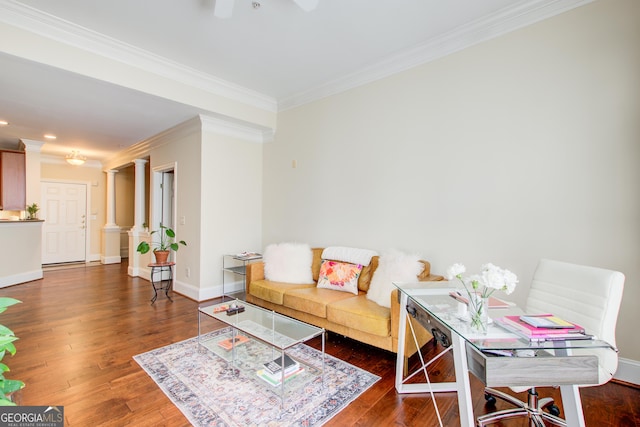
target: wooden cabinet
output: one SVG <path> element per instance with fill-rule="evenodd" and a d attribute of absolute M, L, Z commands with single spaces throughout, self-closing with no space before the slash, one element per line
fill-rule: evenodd
<path fill-rule="evenodd" d="M 21 151 L 4 150 L 0 150 L 0 210 L 25 210 L 26 206 L 26 176 L 25 153 Z"/>

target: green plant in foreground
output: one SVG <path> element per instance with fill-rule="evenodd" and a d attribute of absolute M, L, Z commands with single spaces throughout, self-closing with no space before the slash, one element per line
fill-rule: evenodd
<path fill-rule="evenodd" d="M 7 365 L 1 362 L 8 351 L 13 356 L 16 352 L 16 348 L 13 342 L 18 339 L 11 330 L 0 323 L 0 406 L 13 406 L 17 405 L 11 399 L 11 394 L 23 388 L 25 384 L 21 381 L 17 380 L 6 379 L 4 374 L 10 370 Z M 12 298 L 0 297 L 0 313 L 4 312 L 7 308 L 22 301 Z"/>

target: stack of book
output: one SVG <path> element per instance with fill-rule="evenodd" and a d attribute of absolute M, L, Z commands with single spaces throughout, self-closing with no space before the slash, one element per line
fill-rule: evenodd
<path fill-rule="evenodd" d="M 235 254 L 234 257 L 239 260 L 251 260 L 263 258 L 261 254 L 256 252 L 240 252 L 242 253 Z"/>
<path fill-rule="evenodd" d="M 551 314 L 543 314 L 541 315 L 506 316 L 496 319 L 496 322 L 507 329 L 512 331 L 532 341 L 574 340 L 577 339 L 589 339 L 594 338 L 590 335 L 585 334 L 584 328 L 577 324 L 565 320 Z"/>
<path fill-rule="evenodd" d="M 277 357 L 277 358 L 269 362 L 263 364 L 263 368 L 257 371 L 257 376 L 273 386 L 277 386 L 281 385 L 283 376 L 282 375 L 282 361 L 281 357 Z M 287 355 L 285 353 L 284 362 L 284 378 L 285 382 L 304 371 L 304 368 L 296 361 Z"/>

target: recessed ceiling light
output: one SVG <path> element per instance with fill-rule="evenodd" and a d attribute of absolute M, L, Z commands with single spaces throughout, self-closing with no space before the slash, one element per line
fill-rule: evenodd
<path fill-rule="evenodd" d="M 0 120 L 0 126 L 6 126 L 10 123 L 9 122 L 4 120 Z"/>
<path fill-rule="evenodd" d="M 52 140 L 55 140 L 57 137 L 54 135 L 50 134 L 46 134 L 45 133 L 44 138 Z"/>

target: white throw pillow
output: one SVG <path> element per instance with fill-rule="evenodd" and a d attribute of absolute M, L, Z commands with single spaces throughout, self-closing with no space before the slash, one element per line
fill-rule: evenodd
<path fill-rule="evenodd" d="M 324 260 L 331 260 L 344 262 L 354 264 L 360 264 L 364 267 L 369 265 L 372 257 L 378 255 L 375 251 L 364 249 L 345 247 L 331 246 L 333 247 L 328 247 L 323 250 L 321 258 Z"/>
<path fill-rule="evenodd" d="M 395 287 L 392 282 L 413 282 L 417 281 L 417 276 L 424 270 L 424 264 L 420 262 L 420 255 L 415 254 L 411 255 L 405 254 L 396 250 L 392 250 L 381 255 L 379 259 L 378 266 L 373 275 L 367 295 L 367 299 L 377 303 L 378 305 L 390 308 L 390 294 Z"/>
<path fill-rule="evenodd" d="M 267 246 L 263 256 L 264 264 L 265 279 L 280 282 L 305 284 L 314 283 L 312 272 L 312 266 L 313 254 L 310 246 L 306 244 L 290 243 L 281 243 Z"/>

